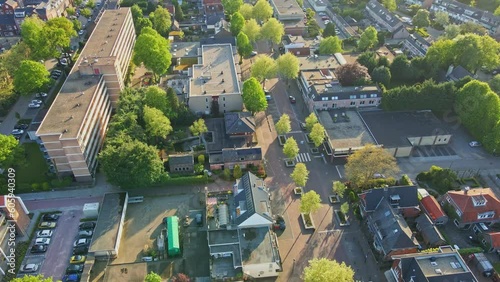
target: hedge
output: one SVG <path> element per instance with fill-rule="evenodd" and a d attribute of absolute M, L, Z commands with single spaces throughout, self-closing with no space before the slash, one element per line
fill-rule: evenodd
<path fill-rule="evenodd" d="M 466 248 L 460 249 L 459 248 L 458 253 L 463 256 L 472 254 L 477 253 L 481 253 L 485 251 L 480 247 L 472 247 L 470 248 Z"/>
<path fill-rule="evenodd" d="M 206 175 L 198 175 L 194 176 L 191 176 L 179 177 L 163 179 L 159 184 L 162 185 L 188 185 L 201 184 L 205 184 L 209 182 L 213 182 L 214 180 L 205 176 Z"/>

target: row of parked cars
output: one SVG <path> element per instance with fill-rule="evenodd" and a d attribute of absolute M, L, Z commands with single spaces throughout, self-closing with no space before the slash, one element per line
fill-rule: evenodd
<path fill-rule="evenodd" d="M 80 224 L 78 233 L 73 244 L 73 248 L 72 255 L 69 261 L 69 265 L 66 270 L 66 274 L 63 278 L 62 282 L 79 282 L 84 268 L 84 264 L 86 260 L 89 248 L 94 231 L 95 226 L 95 222 L 84 222 Z"/>

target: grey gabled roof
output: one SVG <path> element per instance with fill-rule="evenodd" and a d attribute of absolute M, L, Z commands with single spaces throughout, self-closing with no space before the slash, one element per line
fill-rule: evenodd
<path fill-rule="evenodd" d="M 418 226 L 418 228 L 421 233 L 423 238 L 432 245 L 435 245 L 440 243 L 445 242 L 445 240 L 441 233 L 439 231 L 435 226 L 431 220 L 427 215 L 427 214 L 424 213 L 421 215 L 415 220 Z"/>
<path fill-rule="evenodd" d="M 389 25 L 389 26 L 394 27 L 400 23 L 403 23 L 395 15 L 385 8 L 382 4 L 375 0 L 372 0 L 365 6 L 374 12 L 376 14 Z"/>
<path fill-rule="evenodd" d="M 194 163 L 194 159 L 193 155 L 189 154 L 187 155 L 169 155 L 168 162 L 169 160 L 169 165 L 193 165 Z"/>
<path fill-rule="evenodd" d="M 251 148 L 228 148 L 222 149 L 222 158 L 223 162 L 228 162 L 249 161 L 262 160 L 262 151 L 260 147 L 255 147 Z"/>
<path fill-rule="evenodd" d="M 391 196 L 395 195 L 399 195 L 398 208 L 414 207 L 418 207 L 419 203 L 417 192 L 418 186 L 393 186 L 395 187 L 381 188 L 376 188 L 368 190 L 360 194 L 360 199 L 362 200 L 365 207 L 365 211 L 368 212 L 374 211 L 383 199 L 390 200 Z"/>
<path fill-rule="evenodd" d="M 392 250 L 415 248 L 419 245 L 415 238 L 412 238 L 412 232 L 403 217 L 394 211 L 394 210 L 386 200 L 383 200 L 382 202 L 373 213 L 369 215 L 368 220 L 370 225 L 372 225 L 372 230 L 377 230 L 376 239 L 382 247 L 385 254 L 389 254 Z"/>
<path fill-rule="evenodd" d="M 246 211 L 240 215 L 235 217 L 235 224 L 239 225 L 253 215 L 258 214 L 269 220 L 272 224 L 272 217 L 270 209 L 269 194 L 266 190 L 264 181 L 253 174 L 248 172 L 242 176 L 237 183 L 239 193 L 234 198 L 235 205 L 243 204 Z"/>
<path fill-rule="evenodd" d="M 468 76 L 472 77 L 473 75 L 467 70 L 463 67 L 459 65 L 460 66 L 454 67 L 452 71 L 448 76 L 450 78 L 454 80 L 459 80 L 463 78 Z"/>
<path fill-rule="evenodd" d="M 231 112 L 229 113 L 225 113 L 224 117 L 226 134 L 232 135 L 233 134 L 242 134 L 251 133 L 255 132 L 255 121 L 251 113 L 247 112 Z"/>

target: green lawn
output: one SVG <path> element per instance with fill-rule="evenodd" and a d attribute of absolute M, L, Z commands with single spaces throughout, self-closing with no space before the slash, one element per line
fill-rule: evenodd
<path fill-rule="evenodd" d="M 39 147 L 37 143 L 26 143 L 22 145 L 25 149 L 26 157 L 26 165 L 17 169 L 16 172 L 17 192 L 31 192 L 31 184 L 36 183 L 50 182 L 50 179 L 45 175 L 48 171 L 48 166 Z"/>

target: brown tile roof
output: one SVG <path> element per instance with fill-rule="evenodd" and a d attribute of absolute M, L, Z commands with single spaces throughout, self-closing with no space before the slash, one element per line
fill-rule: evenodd
<path fill-rule="evenodd" d="M 489 188 L 477 188 L 466 191 L 447 191 L 448 196 L 452 199 L 455 204 L 460 210 L 462 213 L 462 217 L 461 215 L 462 222 L 474 222 L 479 221 L 477 217 L 478 214 L 490 211 L 495 211 L 495 216 L 497 219 L 500 215 L 500 201 L 495 195 L 493 191 Z M 486 204 L 483 206 L 474 206 L 473 198 L 474 200 L 480 197 L 486 199 Z"/>
<path fill-rule="evenodd" d="M 493 248 L 497 249 L 500 248 L 500 232 L 491 232 L 493 233 L 488 233 L 488 237 L 489 236 L 491 241 L 492 247 Z"/>
<path fill-rule="evenodd" d="M 421 200 L 421 203 L 427 213 L 432 220 L 434 221 L 439 218 L 445 216 L 445 214 L 441 208 L 441 207 L 437 201 L 433 196 L 430 195 L 425 197 Z"/>

